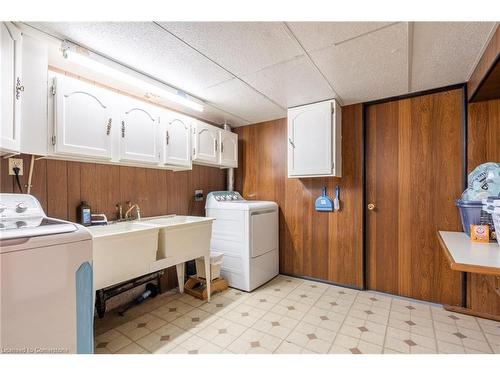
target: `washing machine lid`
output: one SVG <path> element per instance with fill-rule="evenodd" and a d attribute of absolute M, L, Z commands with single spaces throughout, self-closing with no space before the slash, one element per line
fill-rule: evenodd
<path fill-rule="evenodd" d="M 208 209 L 234 210 L 245 211 L 268 210 L 274 210 L 278 208 L 278 206 L 275 202 L 269 201 L 245 200 L 238 192 L 220 191 L 215 191 L 208 194 L 205 208 Z"/>
<path fill-rule="evenodd" d="M 0 241 L 19 238 L 43 236 L 65 233 L 78 231 L 78 229 L 75 224 L 55 219 L 44 217 L 39 218 L 29 218 L 10 220 L 0 220 Z"/>
<path fill-rule="evenodd" d="M 0 241 L 22 238 L 34 237 L 73 232 L 77 231 L 78 227 L 72 223 L 56 219 L 46 217 L 41 205 L 35 197 L 27 194 L 12 194 L 2 193 L 0 196 Z"/>
<path fill-rule="evenodd" d="M 253 201 L 245 200 L 243 201 L 236 201 L 220 202 L 217 208 L 222 209 L 234 210 L 247 211 L 256 211 L 275 210 L 279 207 L 275 202 L 269 201 Z"/>

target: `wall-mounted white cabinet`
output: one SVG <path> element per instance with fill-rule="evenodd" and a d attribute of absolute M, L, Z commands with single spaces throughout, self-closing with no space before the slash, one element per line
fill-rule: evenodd
<path fill-rule="evenodd" d="M 160 163 L 160 145 L 159 138 L 160 130 L 158 109 L 141 101 L 120 95 L 115 95 L 113 99 L 115 107 L 120 108 L 119 133 L 120 144 L 119 148 L 120 152 L 119 160 L 121 161 L 156 164 Z"/>
<path fill-rule="evenodd" d="M 341 109 L 335 100 L 321 102 L 288 109 L 288 178 L 331 176 L 341 177 Z"/>
<path fill-rule="evenodd" d="M 232 132 L 224 130 L 219 130 L 219 142 L 220 146 L 219 161 L 219 165 L 222 167 L 238 168 L 238 135 Z"/>
<path fill-rule="evenodd" d="M 21 153 L 40 155 L 47 155 L 48 108 L 47 102 L 49 94 L 48 91 L 48 49 L 46 43 L 29 35 L 23 34 L 22 53 L 22 67 L 24 91 L 22 95 L 21 118 Z"/>
<path fill-rule="evenodd" d="M 163 163 L 167 165 L 173 165 L 191 167 L 191 138 L 191 121 L 189 118 L 171 113 L 165 112 L 161 116 L 161 120 L 163 124 L 163 130 L 164 150 L 163 154 L 164 156 Z"/>
<path fill-rule="evenodd" d="M 66 77 L 58 76 L 53 78 L 52 87 L 54 97 L 54 123 L 51 139 L 55 154 L 108 160 L 112 158 L 112 130 L 117 127 L 114 123 L 112 108 L 113 98 L 110 92 L 89 83 Z"/>
<path fill-rule="evenodd" d="M 21 127 L 21 105 L 23 85 L 21 76 L 22 60 L 22 36 L 20 31 L 12 24 L 8 22 L 0 22 L 0 105 L 0 154 L 17 153 L 20 151 Z"/>
<path fill-rule="evenodd" d="M 202 165 L 216 166 L 223 168 L 238 167 L 238 138 L 237 134 L 200 121 L 196 121 L 193 127 L 193 162 Z"/>
<path fill-rule="evenodd" d="M 194 143 L 193 161 L 200 164 L 217 165 L 219 164 L 219 128 L 196 120 L 193 129 L 193 145 Z"/>

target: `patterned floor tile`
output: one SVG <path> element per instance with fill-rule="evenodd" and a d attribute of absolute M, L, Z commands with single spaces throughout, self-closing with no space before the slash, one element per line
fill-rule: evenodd
<path fill-rule="evenodd" d="M 221 353 L 223 349 L 220 347 L 200 337 L 193 335 L 171 350 L 169 353 L 174 354 L 214 354 Z"/>
<path fill-rule="evenodd" d="M 204 328 L 197 332 L 197 335 L 213 343 L 222 348 L 226 348 L 230 344 L 244 332 L 248 328 L 244 326 L 222 318 L 218 318 L 218 319 Z"/>
<path fill-rule="evenodd" d="M 318 354 L 312 351 L 311 351 L 287 341 L 283 341 L 279 347 L 274 351 L 274 354 Z"/>
<path fill-rule="evenodd" d="M 282 340 L 276 337 L 257 330 L 250 328 L 228 346 L 227 349 L 234 353 L 249 354 L 269 354 L 274 352 L 282 342 Z"/>
<path fill-rule="evenodd" d="M 289 335 L 285 340 L 298 346 L 317 353 L 327 353 L 336 336 L 336 332 L 331 331 L 305 322 L 300 322 L 297 326 Z"/>
<path fill-rule="evenodd" d="M 117 351 L 116 354 L 149 354 L 149 352 L 134 342 L 130 344 Z"/>
<path fill-rule="evenodd" d="M 228 319 L 234 322 L 245 326 L 250 327 L 266 313 L 264 310 L 256 308 L 252 306 L 245 303 L 241 303 L 232 310 L 227 313 L 224 318 Z"/>
<path fill-rule="evenodd" d="M 381 345 L 377 345 L 372 343 L 366 342 L 359 339 L 344 335 L 338 334 L 332 346 L 329 351 L 329 353 L 336 354 L 381 354 L 383 349 Z"/>
<path fill-rule="evenodd" d="M 346 315 L 331 311 L 326 311 L 322 309 L 313 306 L 304 317 L 303 321 L 329 330 L 337 332 L 340 328 L 346 317 Z"/>
<path fill-rule="evenodd" d="M 311 308 L 311 306 L 291 299 L 285 298 L 278 302 L 270 311 L 278 314 L 283 315 L 296 320 L 301 320 Z"/>
<path fill-rule="evenodd" d="M 192 336 L 192 333 L 184 330 L 170 323 L 137 340 L 137 343 L 142 347 L 153 353 L 166 353 Z"/>
<path fill-rule="evenodd" d="M 257 321 L 252 327 L 253 328 L 260 331 L 277 337 L 281 339 L 285 339 L 288 335 L 297 325 L 300 321 L 272 312 L 268 312 Z"/>
<path fill-rule="evenodd" d="M 131 309 L 123 317 L 111 311 L 95 322 L 94 352 L 106 354 L 152 353 L 156 354 L 167 353 L 199 354 L 208 353 L 274 353 L 278 354 L 329 353 L 364 354 L 373 353 L 396 354 L 427 354 L 440 353 L 469 354 L 500 353 L 500 323 L 444 310 L 441 306 L 371 291 L 361 291 L 280 275 L 249 294 L 232 288 L 214 295 L 210 303 L 174 292 L 159 296 Z"/>
<path fill-rule="evenodd" d="M 110 353 L 114 353 L 133 342 L 130 339 L 118 331 L 114 329 L 95 337 L 95 348 L 102 352 L 109 351 Z"/>
<path fill-rule="evenodd" d="M 194 308 L 194 307 L 187 304 L 179 300 L 174 300 L 152 311 L 150 313 L 168 322 L 170 322 L 180 317 Z"/>
<path fill-rule="evenodd" d="M 217 319 L 217 316 L 201 309 L 202 308 L 196 308 L 186 313 L 182 316 L 171 322 L 173 324 L 185 330 L 195 333 L 207 326 Z"/>

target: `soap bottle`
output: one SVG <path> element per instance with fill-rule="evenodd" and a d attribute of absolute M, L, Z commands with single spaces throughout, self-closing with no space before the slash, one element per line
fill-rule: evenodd
<path fill-rule="evenodd" d="M 80 205 L 77 208 L 77 221 L 82 225 L 86 226 L 90 226 L 91 224 L 91 207 L 84 201 L 82 201 Z"/>

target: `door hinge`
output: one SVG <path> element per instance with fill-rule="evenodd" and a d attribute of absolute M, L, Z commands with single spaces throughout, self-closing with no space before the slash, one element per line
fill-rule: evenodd
<path fill-rule="evenodd" d="M 52 145 L 55 146 L 56 144 L 56 137 L 54 134 L 51 138 Z"/>

